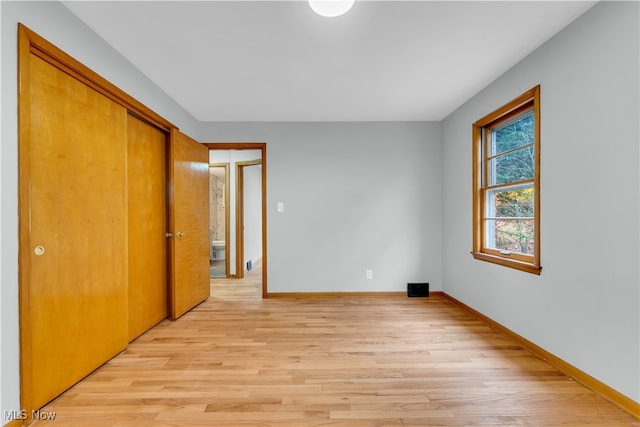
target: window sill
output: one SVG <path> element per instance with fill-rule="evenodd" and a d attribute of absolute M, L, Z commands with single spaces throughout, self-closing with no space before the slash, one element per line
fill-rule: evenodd
<path fill-rule="evenodd" d="M 530 273 L 534 274 L 539 275 L 541 274 L 542 266 L 531 263 L 521 261 L 502 257 L 485 253 L 479 252 L 472 252 L 473 257 L 476 259 L 501 265 L 507 267 Z"/>

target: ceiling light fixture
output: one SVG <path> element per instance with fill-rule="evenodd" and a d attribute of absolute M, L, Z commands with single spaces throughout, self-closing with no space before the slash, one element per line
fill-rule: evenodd
<path fill-rule="evenodd" d="M 327 17 L 336 17 L 344 14 L 349 11 L 354 4 L 355 0 L 308 0 L 309 4 L 313 11 L 322 16 Z"/>

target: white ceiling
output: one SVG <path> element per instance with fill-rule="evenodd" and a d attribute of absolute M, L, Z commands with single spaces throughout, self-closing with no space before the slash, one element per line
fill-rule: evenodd
<path fill-rule="evenodd" d="M 65 1 L 68 8 L 195 117 L 198 121 L 406 121 L 441 120 L 594 4 L 580 1 L 469 1 L 358 1 L 348 13 L 339 18 L 324 18 L 314 14 L 305 1 L 236 1 Z"/>

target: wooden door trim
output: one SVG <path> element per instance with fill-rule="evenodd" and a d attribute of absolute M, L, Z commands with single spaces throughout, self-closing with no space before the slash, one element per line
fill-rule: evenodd
<path fill-rule="evenodd" d="M 19 47 L 27 51 L 23 54 L 31 53 L 47 62 L 124 107 L 132 114 L 167 132 L 176 127 L 168 121 L 131 96 L 114 85 L 83 64 L 49 42 L 22 24 L 18 24 L 19 40 L 23 39 L 23 43 L 19 41 Z M 27 83 L 24 79 L 20 78 L 20 83 Z"/>
<path fill-rule="evenodd" d="M 18 202 L 19 242 L 18 260 L 19 268 L 19 324 L 20 346 L 20 392 L 21 408 L 26 410 L 29 417 L 33 408 L 33 389 L 32 385 L 33 375 L 32 331 L 30 306 L 31 294 L 30 282 L 31 277 L 30 234 L 30 225 L 29 221 L 30 205 L 29 187 L 31 158 L 29 134 L 30 124 L 30 55 L 31 43 L 27 29 L 19 24 L 18 31 L 18 76 L 19 80 L 18 109 L 19 136 L 18 145 L 18 184 L 19 198 Z"/>
<path fill-rule="evenodd" d="M 225 167 L 225 192 L 224 196 L 225 200 L 225 273 L 226 277 L 230 277 L 230 269 L 229 246 L 230 232 L 229 228 L 230 220 L 230 211 L 229 207 L 230 199 L 230 188 L 229 184 L 230 178 L 230 163 L 226 162 L 227 163 L 210 163 L 209 166 L 212 167 Z"/>
<path fill-rule="evenodd" d="M 261 150 L 262 177 L 262 297 L 267 299 L 268 293 L 268 288 L 267 273 L 268 269 L 267 260 L 268 260 L 267 253 L 267 155 L 265 142 L 219 142 L 215 143 L 202 143 L 211 150 L 245 150 L 252 149 Z"/>
<path fill-rule="evenodd" d="M 235 268 L 236 272 L 236 277 L 240 279 L 244 278 L 244 169 L 240 166 L 236 164 L 235 195 L 235 221 L 236 235 L 235 233 L 236 264 Z"/>
<path fill-rule="evenodd" d="M 176 292 L 174 288 L 175 279 L 174 274 L 175 274 L 174 261 L 175 263 L 174 238 L 173 234 L 175 231 L 175 215 L 173 207 L 175 202 L 174 193 L 172 189 L 174 185 L 173 181 L 175 173 L 173 158 L 174 140 L 179 137 L 179 130 L 176 128 L 171 130 L 168 138 L 169 142 L 166 159 L 167 165 L 167 235 L 167 283 L 168 287 L 167 300 L 167 311 L 169 315 L 169 319 L 173 320 L 177 319 L 174 315 Z"/>

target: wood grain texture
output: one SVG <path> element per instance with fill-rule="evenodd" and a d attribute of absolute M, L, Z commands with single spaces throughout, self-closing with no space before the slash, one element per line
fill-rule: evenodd
<path fill-rule="evenodd" d="M 260 299 L 260 284 L 253 269 L 244 280 L 212 279 L 212 297 L 173 323 L 166 320 L 131 344 L 127 350 L 43 410 L 56 411 L 59 422 L 68 427 L 91 425 L 95 427 L 155 426 L 467 426 L 638 426 L 636 420 L 444 298 L 374 297 L 288 298 Z"/>
<path fill-rule="evenodd" d="M 29 287 L 29 300 L 20 300 L 26 306 L 22 312 L 22 319 L 28 316 L 30 329 L 21 328 L 21 340 L 30 340 L 30 361 L 23 361 L 22 381 L 32 383 L 22 391 L 31 391 L 30 397 L 23 394 L 25 409 L 39 408 L 127 346 L 127 310 L 126 208 L 125 203 L 126 109 L 36 56 L 30 55 L 29 100 L 30 121 L 27 139 L 21 147 L 30 150 L 29 181 L 29 209 L 30 233 L 28 241 L 20 241 L 31 255 L 29 282 L 21 284 Z M 41 256 L 33 253 L 37 245 L 45 249 Z"/>
<path fill-rule="evenodd" d="M 445 293 L 440 292 L 438 294 L 474 315 L 493 329 L 509 338 L 541 359 L 546 361 L 565 374 L 574 379 L 640 420 L 640 404 L 627 397 L 586 373 L 519 335 L 497 322 L 491 319 L 453 297 Z"/>
<path fill-rule="evenodd" d="M 25 41 L 28 52 L 43 59 L 77 80 L 120 105 L 129 111 L 160 128 L 168 132 L 175 126 L 159 115 L 96 73 L 25 26 L 19 23 L 18 28 L 19 33 Z"/>
<path fill-rule="evenodd" d="M 132 115 L 127 116 L 127 153 L 128 249 L 128 336 L 130 341 L 168 316 L 167 254 L 165 234 L 167 230 L 166 161 L 167 137 L 164 132 Z"/>
<path fill-rule="evenodd" d="M 173 125 L 103 78 L 23 25 L 18 23 L 19 111 L 19 270 L 21 406 L 29 412 L 54 395 L 53 389 L 63 389 L 77 378 L 93 370 L 106 360 L 102 357 L 94 358 L 95 354 L 111 355 L 117 352 L 112 342 L 126 344 L 127 328 L 127 273 L 126 236 L 125 125 L 127 111 L 168 132 Z M 38 227 L 32 228 L 33 214 L 46 217 L 47 245 L 42 245 L 42 235 L 34 234 Z M 67 283 L 62 290 L 45 286 L 50 298 L 39 294 L 43 276 L 51 283 Z M 39 366 L 39 358 L 55 357 L 64 370 L 53 366 Z M 34 245 L 44 246 L 46 252 L 36 260 L 33 256 Z M 48 150 L 54 141 L 64 141 L 62 151 Z M 86 303 L 101 293 L 100 301 L 90 311 Z M 64 331 L 64 339 L 59 340 L 51 331 Z M 50 200 L 44 212 L 39 205 L 46 197 Z M 66 228 L 73 221 L 79 225 L 73 229 Z M 49 324 L 48 328 L 40 329 L 41 323 Z M 89 317 L 82 317 L 89 310 Z"/>
<path fill-rule="evenodd" d="M 231 301 L 236 300 L 240 302 L 247 300 L 255 300 L 260 299 L 262 291 L 262 273 L 263 265 L 261 260 L 258 260 L 253 266 L 252 270 L 248 271 L 242 279 L 232 278 L 210 278 L 210 293 L 211 297 L 227 301 Z"/>
<path fill-rule="evenodd" d="M 174 236 L 171 240 L 170 311 L 171 318 L 176 319 L 209 297 L 209 153 L 208 148 L 174 129 L 171 135 L 170 179 L 170 229 Z"/>

